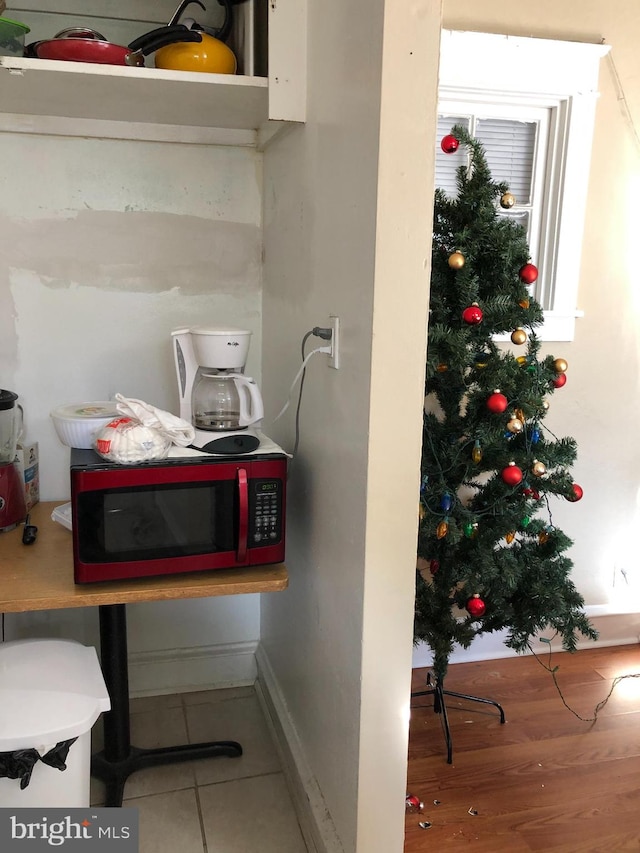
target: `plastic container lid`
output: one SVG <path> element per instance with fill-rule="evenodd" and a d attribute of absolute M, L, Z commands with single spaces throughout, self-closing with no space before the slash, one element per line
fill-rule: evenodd
<path fill-rule="evenodd" d="M 72 517 L 72 506 L 70 501 L 65 504 L 55 507 L 51 514 L 51 518 L 58 523 L 69 530 L 73 530 Z"/>
<path fill-rule="evenodd" d="M 87 402 L 62 405 L 52 410 L 51 416 L 63 419 L 82 420 L 86 420 L 110 418 L 114 418 L 119 416 L 116 402 L 110 401 L 99 401 L 97 402 Z"/>
<path fill-rule="evenodd" d="M 89 731 L 102 712 L 110 710 L 110 701 L 95 649 L 73 641 L 33 639 L 7 642 L 0 645 L 0 753 L 29 748 L 49 748 L 59 742 L 79 736 Z"/>
<path fill-rule="evenodd" d="M 0 38 L 13 38 L 24 35 L 30 32 L 30 27 L 22 23 L 11 20 L 7 18 L 0 17 Z"/>

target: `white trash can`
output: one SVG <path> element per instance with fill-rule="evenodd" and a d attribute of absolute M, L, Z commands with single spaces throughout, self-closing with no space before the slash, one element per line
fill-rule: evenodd
<path fill-rule="evenodd" d="M 73 641 L 32 639 L 0 643 L 0 807 L 85 807 L 90 805 L 91 729 L 101 712 L 110 710 L 110 701 L 95 649 Z M 6 768 L 33 763 L 29 783 L 21 789 L 21 778 L 9 778 Z M 44 763 L 40 757 L 53 762 L 66 764 L 66 770 Z M 75 739 L 68 749 L 64 746 L 56 752 L 56 745 Z"/>

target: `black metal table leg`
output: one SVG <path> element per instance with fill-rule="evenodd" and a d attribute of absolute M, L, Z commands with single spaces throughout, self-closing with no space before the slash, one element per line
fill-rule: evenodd
<path fill-rule="evenodd" d="M 499 712 L 501 725 L 505 723 L 505 714 L 501 705 L 496 701 L 471 695 L 450 691 L 444 689 L 441 681 L 436 678 L 432 687 L 430 672 L 427 676 L 427 683 L 428 689 L 411 693 L 411 698 L 427 695 L 433 695 L 434 699 L 434 713 L 441 713 L 447 751 L 447 763 L 452 764 L 453 747 L 445 700 L 444 696 L 450 696 L 463 699 L 474 702 L 488 704 L 494 706 Z"/>
<path fill-rule="evenodd" d="M 92 756 L 91 773 L 106 784 L 105 806 L 121 807 L 125 784 L 129 775 L 142 768 L 197 759 L 222 756 L 235 757 L 242 755 L 242 746 L 234 741 L 217 741 L 149 749 L 134 748 L 130 742 L 129 694 L 127 648 L 126 606 L 122 604 L 99 606 L 101 661 L 105 681 L 111 702 L 111 710 L 103 715 L 104 733 L 104 750 Z"/>

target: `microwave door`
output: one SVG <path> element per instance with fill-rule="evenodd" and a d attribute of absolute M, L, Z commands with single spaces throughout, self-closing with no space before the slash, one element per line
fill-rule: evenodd
<path fill-rule="evenodd" d="M 103 518 L 101 542 L 95 549 L 103 554 L 100 562 L 159 559 L 168 559 L 230 553 L 234 555 L 238 547 L 238 537 L 234 533 L 234 504 L 238 504 L 237 487 L 233 480 L 216 480 L 178 486 L 144 487 L 128 492 L 113 491 L 96 496 L 99 514 Z"/>

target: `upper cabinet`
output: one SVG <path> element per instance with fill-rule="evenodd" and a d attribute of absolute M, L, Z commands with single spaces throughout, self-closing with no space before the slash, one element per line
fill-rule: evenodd
<path fill-rule="evenodd" d="M 155 69 L 153 53 L 146 58 L 146 68 L 10 56 L 0 56 L 0 130 L 11 131 L 263 147 L 282 126 L 305 120 L 306 94 L 306 0 L 245 0 L 232 6 L 233 26 L 227 41 L 239 61 L 236 75 Z M 65 28 L 84 26 L 101 33 L 107 41 L 127 46 L 140 36 L 170 22 L 179 0 L 139 0 L 134 4 L 125 0 L 9 0 L 6 16 L 30 26 L 26 44 L 50 38 Z M 223 25 L 224 9 L 217 0 L 204 0 L 205 12 L 194 2 L 185 9 L 180 20 L 190 17 L 209 28 Z"/>

